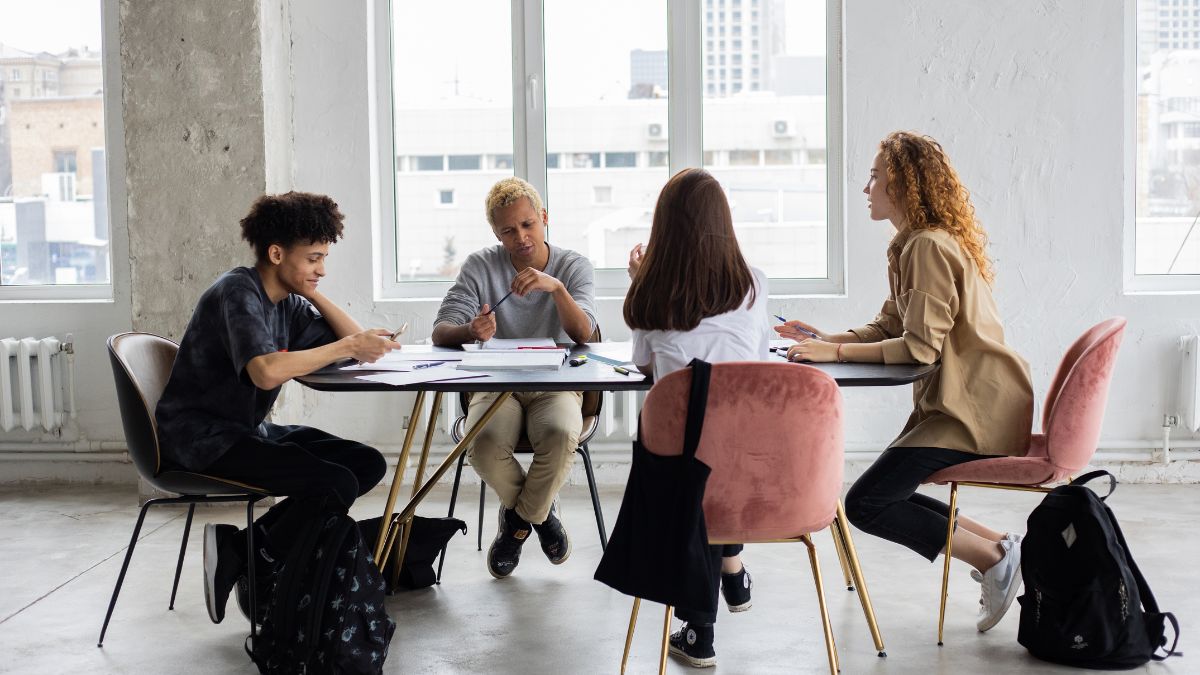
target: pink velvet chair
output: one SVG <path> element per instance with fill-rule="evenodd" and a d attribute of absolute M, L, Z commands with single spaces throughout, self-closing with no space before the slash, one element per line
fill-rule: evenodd
<path fill-rule="evenodd" d="M 710 544 L 802 541 L 807 546 L 821 613 L 830 672 L 837 673 L 837 655 L 825 601 L 820 570 L 811 535 L 838 521 L 843 471 L 842 397 L 834 378 L 815 368 L 783 363 L 741 362 L 713 364 L 706 417 L 696 457 L 711 468 L 703 504 Z M 640 431 L 643 444 L 654 453 L 669 456 L 681 455 L 691 372 L 684 370 L 666 376 L 651 389 L 643 405 Z M 640 602 L 635 598 L 620 670 L 625 671 Z M 659 672 L 664 673 L 672 607 L 666 607 Z M 860 582 L 860 595 L 865 598 L 865 588 Z"/>
<path fill-rule="evenodd" d="M 949 507 L 951 517 L 948 524 L 938 625 L 938 644 L 942 646 L 950 561 L 957 516 L 957 490 L 960 485 L 1021 491 L 1050 492 L 1049 485 L 1069 478 L 1086 467 L 1096 451 L 1114 365 L 1127 321 L 1122 317 L 1115 317 L 1093 326 L 1077 339 L 1066 352 L 1049 389 L 1043 411 L 1043 433 L 1031 435 L 1029 448 L 1024 456 L 981 459 L 946 468 L 929 476 L 924 483 L 951 484 Z"/>

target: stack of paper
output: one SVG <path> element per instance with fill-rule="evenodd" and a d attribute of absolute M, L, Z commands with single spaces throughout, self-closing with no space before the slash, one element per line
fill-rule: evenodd
<path fill-rule="evenodd" d="M 551 338 L 528 338 L 510 339 L 492 338 L 479 345 L 478 349 L 483 350 L 548 350 L 560 349 Z"/>
<path fill-rule="evenodd" d="M 481 350 L 466 353 L 463 359 L 458 365 L 458 370 L 477 371 L 530 370 L 558 370 L 565 360 L 566 350 L 521 350 L 493 351 Z"/>

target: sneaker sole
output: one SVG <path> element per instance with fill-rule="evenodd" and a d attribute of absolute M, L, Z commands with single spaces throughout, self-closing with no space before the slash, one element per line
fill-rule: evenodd
<path fill-rule="evenodd" d="M 566 562 L 570 556 L 572 552 L 572 547 L 570 538 L 568 536 L 567 543 L 567 548 L 566 552 L 562 557 L 557 560 L 552 559 L 548 557 L 548 560 L 554 565 L 560 565 Z"/>
<path fill-rule="evenodd" d="M 698 668 L 707 668 L 716 666 L 716 657 L 711 657 L 703 658 L 691 656 L 679 648 L 674 645 L 669 645 L 669 652 L 670 654 L 680 658 L 693 667 Z"/>
<path fill-rule="evenodd" d="M 203 573 L 204 595 L 208 613 L 213 623 L 219 624 L 223 617 L 218 617 L 213 590 L 215 583 L 216 566 L 217 562 L 216 558 L 217 544 L 215 535 L 216 531 L 216 526 L 210 523 L 205 525 L 204 530 L 203 565 Z"/>
<path fill-rule="evenodd" d="M 1016 582 L 1011 585 L 1005 597 L 1001 610 L 993 617 L 989 620 L 982 620 L 976 625 L 979 632 L 986 632 L 996 626 L 1007 613 L 1019 590 L 1023 583 L 1020 574 L 1020 565 L 1013 572 L 1016 577 Z"/>
<path fill-rule="evenodd" d="M 732 613 L 738 613 L 748 611 L 752 606 L 752 600 L 740 605 L 728 605 L 728 610 Z"/>

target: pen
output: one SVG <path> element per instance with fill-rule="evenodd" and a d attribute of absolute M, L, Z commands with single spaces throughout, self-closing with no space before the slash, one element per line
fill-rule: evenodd
<path fill-rule="evenodd" d="M 792 326 L 792 328 L 810 336 L 817 339 L 821 339 L 817 334 L 807 329 L 797 326 Z M 774 315 L 779 321 L 786 324 L 789 321 L 783 317 L 778 315 Z"/>
<path fill-rule="evenodd" d="M 484 314 L 485 316 L 492 313 L 514 292 L 510 290 L 509 292 L 502 297 L 500 301 L 498 301 L 495 305 L 490 308 L 488 312 Z"/>
<path fill-rule="evenodd" d="M 616 372 L 627 376 L 632 374 L 631 371 L 621 366 L 614 366 L 613 368 Z"/>
<path fill-rule="evenodd" d="M 520 346 L 516 348 L 519 350 L 560 350 L 563 348 L 556 346 Z"/>
<path fill-rule="evenodd" d="M 439 366 L 443 364 L 443 362 L 432 362 L 428 363 L 419 363 L 413 366 L 412 369 L 415 370 Z"/>

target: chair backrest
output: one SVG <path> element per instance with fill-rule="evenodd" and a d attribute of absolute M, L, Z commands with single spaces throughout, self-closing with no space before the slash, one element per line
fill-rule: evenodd
<path fill-rule="evenodd" d="M 149 333 L 127 332 L 110 337 L 107 344 L 117 392 L 120 412 L 130 457 L 141 475 L 148 478 L 156 476 L 162 467 L 154 412 L 167 383 L 179 346 L 170 340 Z"/>
<path fill-rule="evenodd" d="M 1045 402 L 1043 420 L 1046 453 L 1053 464 L 1066 473 L 1076 472 L 1085 467 L 1095 453 L 1100 434 L 1112 373 L 1127 322 L 1124 317 L 1115 317 L 1095 325 L 1078 338 L 1067 351 L 1054 377 Z"/>
<path fill-rule="evenodd" d="M 834 379 L 816 368 L 797 364 L 756 362 L 728 362 L 713 365 L 705 420 L 697 457 L 711 468 L 703 504 L 710 541 L 749 542 L 792 538 L 822 529 L 833 521 L 843 478 L 843 427 L 841 394 Z M 663 456 L 681 455 L 692 370 L 684 369 L 668 375 L 652 387 L 642 409 L 640 439 L 649 451 Z"/>

